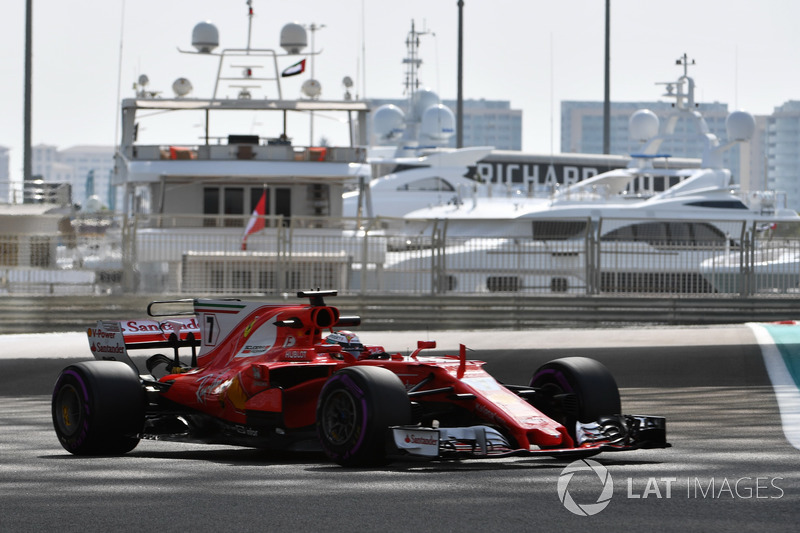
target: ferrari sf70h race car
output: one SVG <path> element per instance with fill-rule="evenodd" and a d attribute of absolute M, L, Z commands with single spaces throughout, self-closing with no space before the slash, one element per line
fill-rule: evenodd
<path fill-rule="evenodd" d="M 173 440 L 292 450 L 322 449 L 333 461 L 345 466 L 370 466 L 409 456 L 436 458 L 486 458 L 516 455 L 587 456 L 601 452 L 667 447 L 664 417 L 621 414 L 620 398 L 616 382 L 605 366 L 589 358 L 571 357 L 550 361 L 533 374 L 529 386 L 502 385 L 484 370 L 480 361 L 467 360 L 463 344 L 457 355 L 423 356 L 422 351 L 436 347 L 433 341 L 421 341 L 412 354 L 387 353 L 381 346 L 363 346 L 351 332 L 342 329 L 360 325 L 359 317 L 340 316 L 338 308 L 324 304 L 324 297 L 335 296 L 337 291 L 306 291 L 297 295 L 311 301 L 293 305 L 278 305 L 229 299 L 186 299 L 187 312 L 168 315 L 157 310 L 176 301 L 150 303 L 147 320 L 100 321 L 87 331 L 94 360 L 69 365 L 59 374 L 52 397 L 52 417 L 57 438 L 66 450 L 76 455 L 111 455 L 129 453 L 142 439 Z M 142 373 L 127 352 L 143 348 L 167 351 L 147 356 Z"/>

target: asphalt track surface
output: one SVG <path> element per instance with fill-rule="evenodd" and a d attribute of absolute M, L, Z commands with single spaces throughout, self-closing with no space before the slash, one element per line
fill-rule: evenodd
<path fill-rule="evenodd" d="M 468 357 L 487 361 L 486 369 L 501 381 L 524 384 L 540 363 L 567 355 L 590 355 L 606 364 L 616 376 L 622 395 L 624 412 L 667 416 L 669 449 L 598 455 L 591 459 L 606 468 L 614 487 L 607 507 L 592 516 L 578 516 L 564 508 L 556 487 L 569 459 L 526 458 L 480 461 L 395 463 L 378 469 L 345 469 L 332 464 L 319 454 L 278 454 L 242 448 L 144 441 L 131 454 L 116 458 L 80 458 L 69 455 L 59 446 L 52 428 L 49 395 L 59 370 L 71 362 L 90 358 L 84 335 L 0 336 L 0 531 L 99 531 L 155 529 L 161 531 L 459 531 L 498 530 L 511 531 L 592 529 L 600 531 L 796 531 L 800 512 L 800 452 L 785 439 L 773 389 L 752 331 L 743 325 L 714 328 L 647 328 L 603 330 L 547 330 L 532 332 L 445 332 L 422 335 L 437 340 L 438 350 L 456 354 L 461 341 L 473 350 Z M 578 471 L 566 487 L 571 498 L 580 505 L 595 503 L 603 487 L 596 473 Z M 369 332 L 361 340 L 403 352 L 415 346 L 416 334 Z"/>

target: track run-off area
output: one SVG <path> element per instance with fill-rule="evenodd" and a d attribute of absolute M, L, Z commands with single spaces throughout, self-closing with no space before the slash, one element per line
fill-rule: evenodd
<path fill-rule="evenodd" d="M 320 453 L 274 453 L 243 448 L 147 441 L 123 457 L 74 457 L 60 447 L 52 427 L 49 396 L 59 371 L 72 362 L 91 359 L 85 332 L 0 336 L 0 531 L 103 531 L 152 527 L 161 531 L 388 530 L 444 531 L 566 529 L 690 531 L 796 531 L 800 510 L 800 392 L 800 326 L 793 324 L 745 324 L 736 326 L 591 329 L 548 329 L 525 331 L 363 332 L 361 341 L 404 353 L 415 348 L 417 340 L 437 340 L 436 353 L 458 353 L 458 344 L 466 344 L 469 358 L 486 361 L 486 369 L 502 382 L 525 385 L 540 364 L 559 357 L 581 355 L 598 359 L 613 372 L 620 388 L 624 413 L 666 416 L 670 449 L 600 454 L 579 465 L 569 459 L 523 458 L 445 462 L 399 462 L 375 469 L 339 468 Z"/>

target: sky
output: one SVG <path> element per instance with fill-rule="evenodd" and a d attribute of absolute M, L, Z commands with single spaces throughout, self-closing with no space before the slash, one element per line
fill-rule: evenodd
<path fill-rule="evenodd" d="M 191 50 L 191 32 L 196 23 L 209 20 L 219 28 L 221 48 L 243 48 L 247 45 L 248 23 L 246 0 L 33 0 L 33 145 L 50 144 L 62 149 L 77 145 L 113 145 L 117 141 L 119 98 L 133 97 L 132 83 L 143 73 L 150 79 L 150 89 L 171 93 L 172 81 L 186 76 L 195 87 L 191 96 L 210 97 L 217 63 L 179 53 L 177 48 Z M 689 72 L 695 78 L 699 102 L 720 102 L 758 114 L 770 114 L 776 106 L 800 97 L 800 30 L 800 2 L 793 0 L 726 0 L 673 0 L 666 3 L 640 0 L 611 0 L 611 98 L 615 101 L 657 101 L 664 90 L 654 83 L 675 80 L 683 71 L 674 63 L 684 52 L 697 63 Z M 524 1 L 520 0 L 464 0 L 464 98 L 509 101 L 512 108 L 523 110 L 523 152 L 544 153 L 559 152 L 559 108 L 561 100 L 604 100 L 604 32 L 605 0 Z M 403 98 L 405 39 L 412 24 L 431 33 L 422 37 L 420 81 L 444 99 L 457 98 L 458 0 L 406 0 L 398 3 L 379 0 L 253 0 L 252 47 L 279 49 L 279 31 L 287 21 L 326 26 L 315 33 L 315 47 L 323 51 L 315 60 L 315 77 L 323 86 L 322 98 L 341 98 L 343 76 L 352 77 L 357 95 L 372 98 Z M 0 145 L 11 149 L 11 179 L 22 176 L 24 97 L 25 0 L 4 0 L 0 25 L 3 74 L 0 93 Z M 299 96 L 300 83 L 309 77 L 307 72 L 284 85 L 284 97 Z"/>

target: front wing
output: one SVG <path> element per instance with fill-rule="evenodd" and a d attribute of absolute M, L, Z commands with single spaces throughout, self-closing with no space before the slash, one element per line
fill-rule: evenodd
<path fill-rule="evenodd" d="M 611 417 L 605 417 L 597 422 L 576 424 L 577 446 L 566 448 L 549 448 L 543 449 L 533 446 L 529 449 L 516 448 L 499 430 L 488 426 L 452 427 L 394 426 L 390 428 L 390 446 L 395 454 L 434 458 L 493 458 L 528 455 L 569 456 L 588 456 L 607 451 L 625 451 L 649 448 L 665 448 L 670 446 L 666 440 L 666 421 L 664 417 L 641 415 L 619 415 Z"/>

